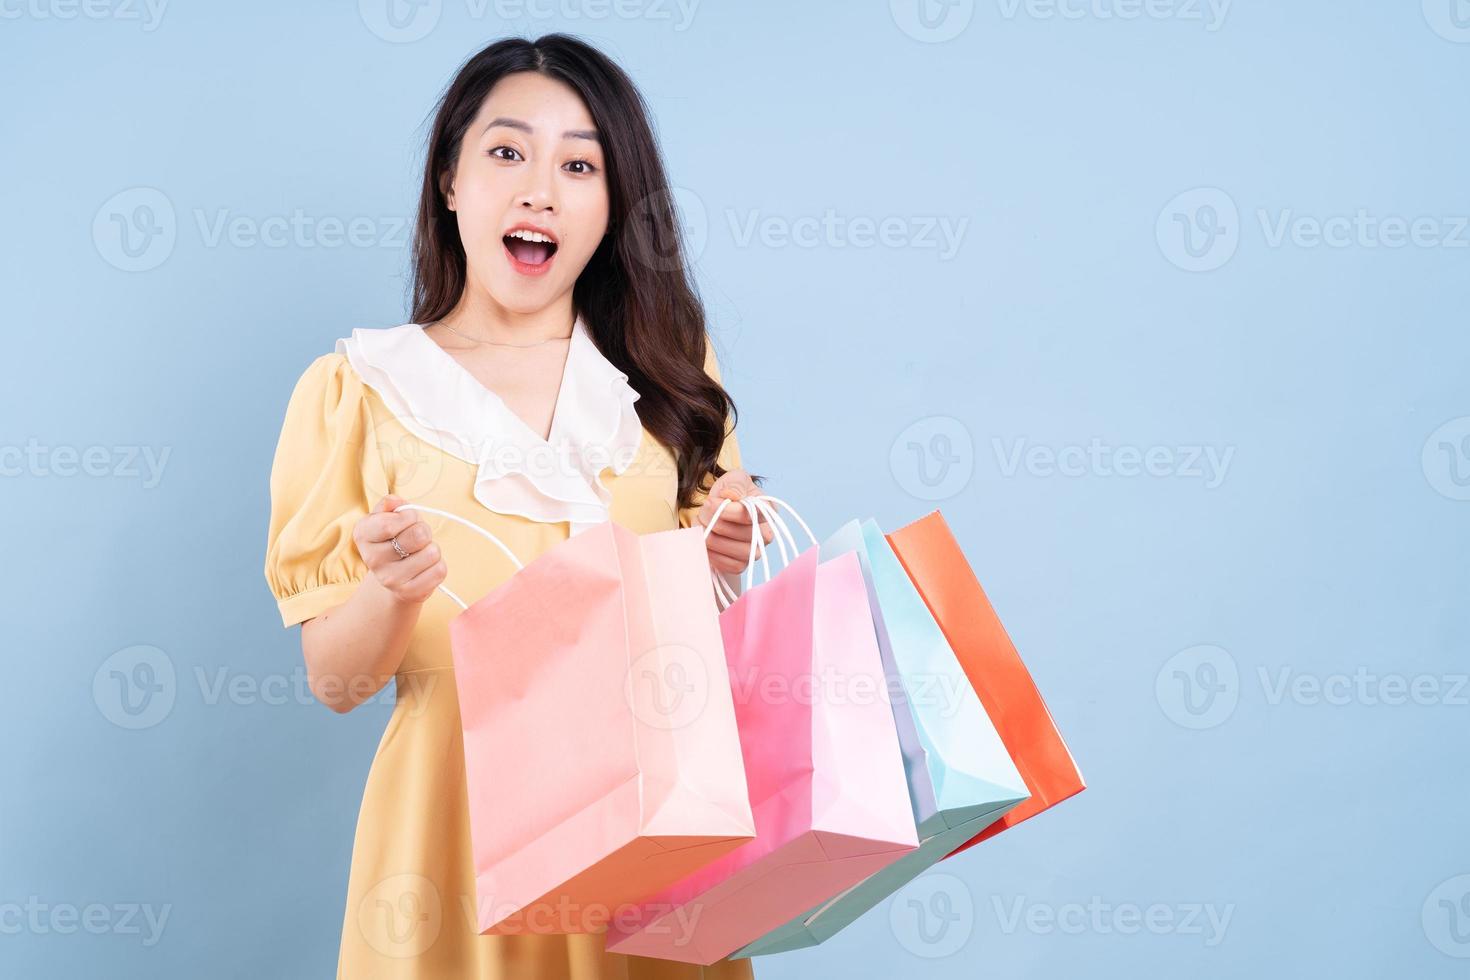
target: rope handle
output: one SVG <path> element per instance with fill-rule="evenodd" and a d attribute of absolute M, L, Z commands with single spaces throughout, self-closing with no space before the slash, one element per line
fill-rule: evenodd
<path fill-rule="evenodd" d="M 396 511 L 409 510 L 417 510 L 427 513 L 433 513 L 464 525 L 494 543 L 510 560 L 518 571 L 524 568 L 523 564 L 505 543 L 488 531 L 467 519 L 447 511 L 424 505 L 410 503 L 399 506 Z M 468 609 L 467 603 L 442 583 L 437 588 L 463 609 Z"/>
<path fill-rule="evenodd" d="M 753 526 L 751 559 L 746 571 L 742 593 L 754 587 L 754 572 L 755 550 L 758 543 L 764 582 L 770 582 L 770 568 L 766 557 L 763 537 L 759 533 L 759 517 L 764 516 L 774 529 L 773 538 L 782 557 L 782 567 L 787 567 L 800 550 L 790 529 L 777 511 L 777 507 L 783 507 L 805 532 L 813 545 L 819 545 L 817 538 L 795 508 L 783 499 L 762 493 L 743 497 L 740 502 L 750 511 Z M 738 598 L 726 583 L 712 571 L 718 597 L 723 602 L 721 609 L 726 608 Z M 786 552 L 789 541 L 791 553 Z M 721 504 L 721 508 L 728 503 L 728 499 Z"/>

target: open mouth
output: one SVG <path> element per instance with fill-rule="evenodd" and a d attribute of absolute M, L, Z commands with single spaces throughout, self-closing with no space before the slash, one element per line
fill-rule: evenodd
<path fill-rule="evenodd" d="M 527 274 L 536 274 L 546 270 L 558 247 L 556 243 L 543 241 L 532 241 L 513 235 L 505 235 L 503 239 L 504 246 L 516 269 Z"/>

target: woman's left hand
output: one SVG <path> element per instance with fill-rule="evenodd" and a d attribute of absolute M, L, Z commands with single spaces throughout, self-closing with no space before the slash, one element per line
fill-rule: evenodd
<path fill-rule="evenodd" d="M 706 543 L 711 566 L 718 571 L 728 573 L 739 573 L 747 567 L 751 551 L 752 531 L 751 517 L 746 507 L 738 502 L 744 497 L 758 495 L 762 493 L 744 470 L 730 470 L 717 479 L 711 487 L 706 500 L 696 516 L 698 524 L 706 527 L 724 499 L 735 501 L 726 506 L 717 523 L 707 536 Z M 772 542 L 772 529 L 765 518 L 761 517 L 759 524 L 763 542 Z"/>

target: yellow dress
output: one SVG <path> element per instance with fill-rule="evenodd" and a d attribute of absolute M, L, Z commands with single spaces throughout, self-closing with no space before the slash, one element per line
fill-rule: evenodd
<path fill-rule="evenodd" d="M 480 936 L 474 927 L 474 880 L 459 711 L 447 626 L 458 607 L 437 590 L 424 604 L 396 677 L 395 707 L 378 746 L 365 787 L 354 843 L 338 964 L 338 980 L 740 980 L 753 976 L 749 960 L 725 960 L 708 967 L 607 952 L 597 934 Z M 418 425 L 407 425 L 359 374 L 339 344 L 338 351 L 317 357 L 302 374 L 290 398 L 273 464 L 266 578 L 287 628 L 345 602 L 368 573 L 351 537 L 354 524 L 388 492 L 469 518 L 501 539 L 524 561 L 569 537 L 570 525 L 490 511 L 474 494 L 478 466 L 447 452 Z M 610 519 L 640 533 L 690 526 L 699 505 L 675 510 L 676 473 L 673 454 L 644 429 L 631 466 L 601 473 Z M 463 526 L 425 513 L 449 567 L 446 586 L 470 602 L 504 581 L 511 569 L 490 543 Z M 719 459 L 727 469 L 740 468 L 739 446 L 729 429 Z M 720 378 L 711 344 L 705 371 Z"/>

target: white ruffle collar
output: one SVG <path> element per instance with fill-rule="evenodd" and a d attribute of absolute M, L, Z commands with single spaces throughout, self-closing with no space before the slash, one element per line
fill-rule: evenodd
<path fill-rule="evenodd" d="M 478 466 L 473 496 L 490 510 L 543 522 L 569 522 L 572 535 L 608 519 L 611 496 L 599 477 L 606 467 L 622 474 L 636 457 L 644 431 L 633 405 L 640 397 L 623 374 L 598 349 L 580 315 L 575 320 L 548 440 L 543 440 L 495 394 L 414 323 L 379 329 L 358 328 L 335 344 L 364 382 L 378 392 L 388 409 L 411 432 L 434 447 Z"/>

